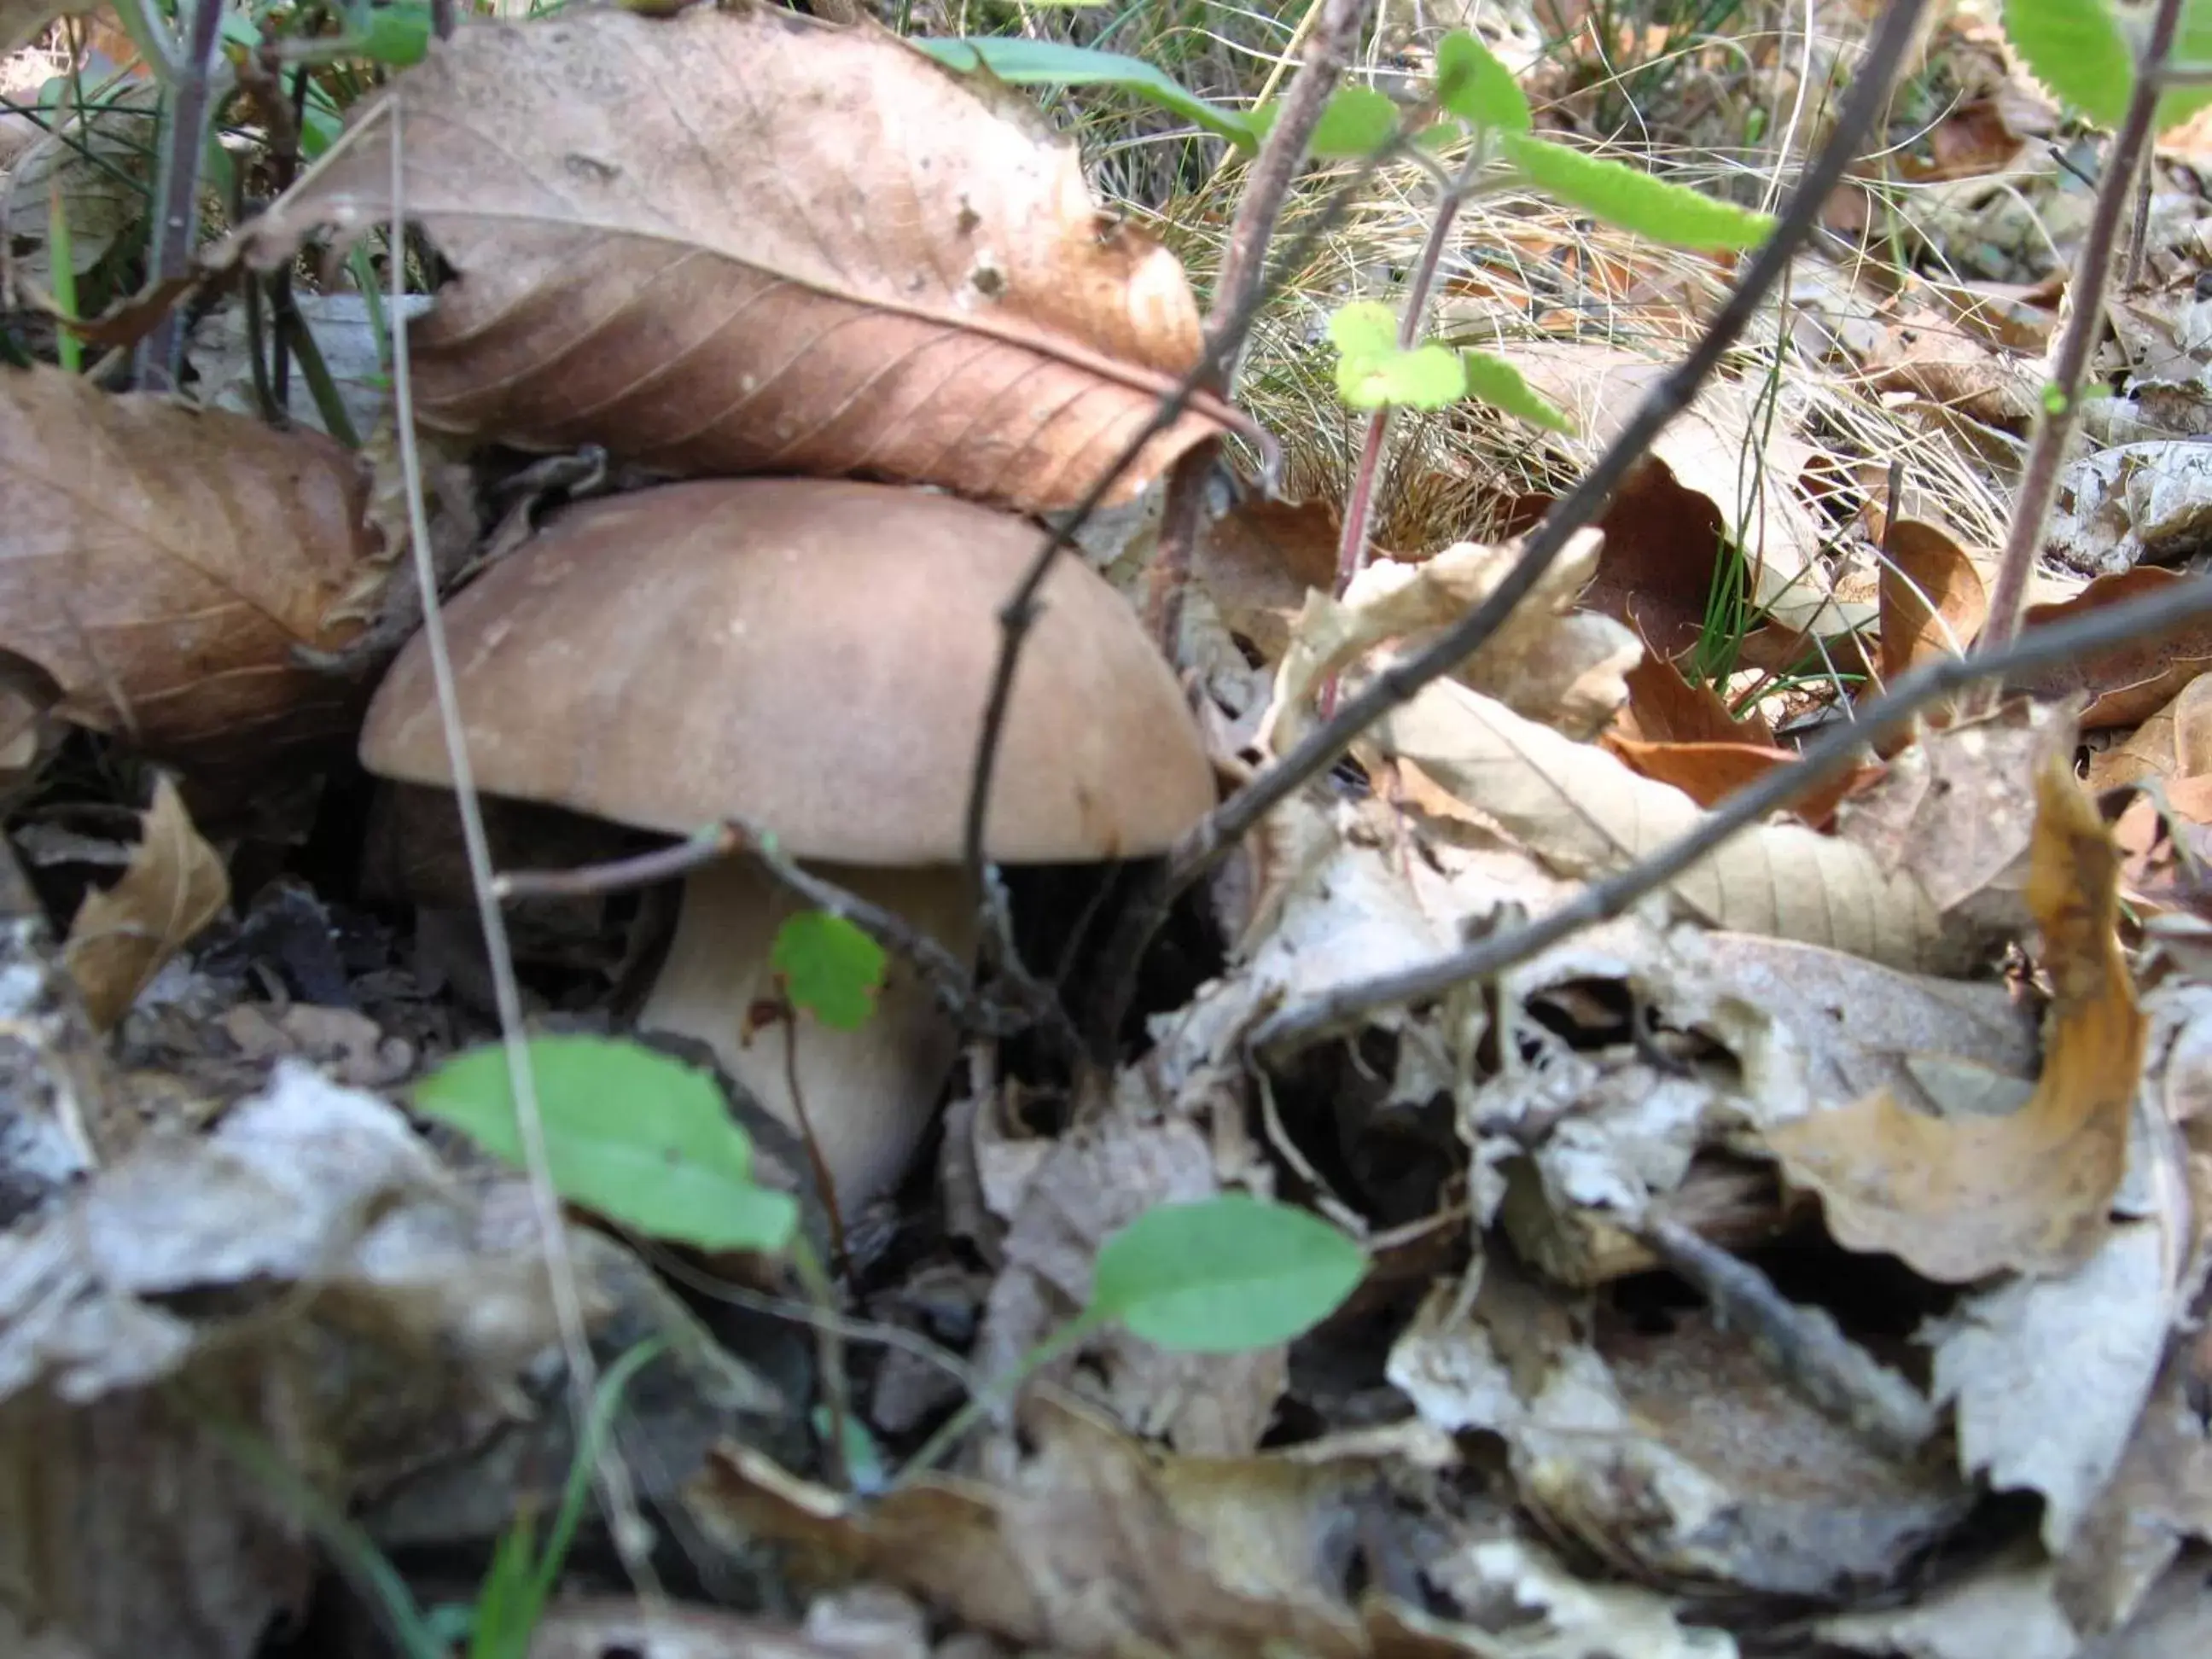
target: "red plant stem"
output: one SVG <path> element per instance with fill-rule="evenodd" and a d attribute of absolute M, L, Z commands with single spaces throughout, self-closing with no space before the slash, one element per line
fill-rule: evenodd
<path fill-rule="evenodd" d="M 2039 413 L 1978 650 L 1996 650 L 2014 640 L 2021 627 L 2029 587 L 2075 416 L 2079 388 L 2102 322 L 2105 298 L 2120 224 L 2163 84 L 2162 72 L 2177 31 L 2181 0 L 2159 0 L 2123 123 L 2112 143 L 2071 281 L 2073 308 L 2054 366 L 2053 392 Z M 1986 708 L 1999 693 L 1993 686 L 1977 695 L 1976 707 Z"/>

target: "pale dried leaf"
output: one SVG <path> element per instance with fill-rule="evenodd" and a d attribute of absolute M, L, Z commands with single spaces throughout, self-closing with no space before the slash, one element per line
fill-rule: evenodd
<path fill-rule="evenodd" d="M 1968 1297 L 1944 1321 L 1934 1337 L 1933 1388 L 1938 1401 L 1956 1402 L 1960 1468 L 2002 1490 L 2033 1489 L 2045 1498 L 2040 1535 L 2055 1557 L 2066 1552 L 2083 1519 L 2118 1468 L 2156 1376 L 2175 1305 L 2166 1274 L 2162 1224 L 2145 1219 L 2117 1226 L 2089 1261 L 2063 1278 L 2016 1278 Z"/>
<path fill-rule="evenodd" d="M 296 644 L 335 649 L 356 631 L 330 619 L 373 561 L 374 548 L 360 523 L 366 489 L 352 457 L 329 441 L 219 412 L 200 413 L 151 394 L 108 395 L 83 378 L 45 368 L 0 371 L 0 647 L 31 660 L 58 684 L 64 699 L 55 712 L 78 723 L 131 736 L 153 751 L 206 760 L 269 757 L 285 744 L 352 730 L 359 694 L 345 682 L 297 666 L 289 654 Z"/>
<path fill-rule="evenodd" d="M 2016 697 L 1984 718 L 1929 732 L 1893 757 L 1881 779 L 1838 805 L 1839 837 L 1873 853 L 1882 870 L 1909 872 L 1947 914 L 1972 905 L 1994 926 L 2011 926 L 2026 919 L 2019 894 L 2034 829 L 2034 777 L 2048 756 L 2071 756 L 2077 738 L 2064 708 Z"/>
<path fill-rule="evenodd" d="M 57 197 L 65 216 L 74 271 L 82 276 L 102 262 L 121 237 L 149 212 L 161 89 L 157 82 L 139 80 L 94 98 L 88 89 L 88 106 L 26 149 L 6 176 L 7 194 L 0 203 L 0 246 L 8 246 L 12 272 L 34 283 L 43 297 L 52 294 L 52 212 Z"/>
<path fill-rule="evenodd" d="M 88 891 L 77 910 L 64 947 L 64 958 L 96 1027 L 109 1030 L 119 1021 L 143 988 L 191 939 L 220 915 L 229 901 L 229 882 L 225 863 L 195 828 L 172 779 L 158 775 L 151 807 L 143 814 L 142 838 L 120 879 L 106 890 Z"/>
<path fill-rule="evenodd" d="M 2142 563 L 2175 562 L 2212 538 L 2212 450 L 2201 441 L 2170 441 L 2115 446 L 2081 458 L 2064 471 L 2047 537 L 2051 556 L 2093 576 L 2118 573 Z"/>
<path fill-rule="evenodd" d="M 1769 1127 L 1766 1139 L 1793 1180 L 1820 1194 L 1830 1232 L 1850 1249 L 1890 1252 L 1941 1283 L 1968 1283 L 1998 1271 L 2064 1272 L 2094 1251 L 2106 1232 L 2109 1207 L 2124 1169 L 2129 1117 L 2138 1085 L 2145 1031 L 2117 936 L 2118 853 L 2063 758 L 2052 759 L 2038 775 L 2039 815 L 2028 902 L 2042 929 L 2045 963 L 2055 984 L 2042 1073 L 2031 1100 L 2008 1115 L 1945 1120 L 1906 1108 L 1882 1089 L 1847 1107 Z"/>
<path fill-rule="evenodd" d="M 404 204 L 458 273 L 411 338 L 416 416 L 433 427 L 550 451 L 599 441 L 620 458 L 681 472 L 860 473 L 943 486 L 1030 509 L 1073 504 L 1200 351 L 1197 307 L 1176 258 L 1138 231 L 1100 215 L 1072 145 L 1049 137 L 1016 95 L 953 75 L 875 26 L 833 32 L 788 11 L 696 7 L 665 21 L 611 8 L 526 22 L 470 22 L 402 78 L 296 185 L 215 257 L 281 264 L 320 226 L 355 236 L 392 213 L 392 122 L 404 124 Z M 1152 439 L 1114 495 L 1124 500 L 1226 416 L 1218 404 Z"/>
<path fill-rule="evenodd" d="M 1409 653 L 1461 618 L 1494 591 L 1517 561 L 1519 547 L 1460 543 L 1417 564 L 1379 560 L 1358 573 L 1340 599 L 1320 589 L 1309 590 L 1277 675 L 1274 694 L 1257 740 L 1277 753 L 1284 752 L 1311 727 L 1315 692 L 1325 681 L 1371 648 L 1390 641 Z M 1626 699 L 1626 674 L 1641 657 L 1640 644 L 1619 623 L 1569 609 L 1595 568 L 1602 539 L 1595 531 L 1579 531 L 1504 624 L 1455 673 L 1459 681 L 1496 697 L 1517 712 L 1580 736 L 1593 735 Z"/>
<path fill-rule="evenodd" d="M 1703 814 L 1680 790 L 1641 777 L 1600 747 L 1576 744 L 1462 686 L 1436 682 L 1377 723 L 1373 740 L 1388 753 L 1411 759 L 1460 799 L 1478 805 L 1559 872 L 1583 878 L 1619 870 L 1690 831 Z M 1893 967 L 1933 970 L 1960 961 L 1966 943 L 1948 936 L 1929 896 L 1908 874 L 1885 874 L 1865 851 L 1791 823 L 1752 827 L 1674 880 L 1668 890 L 1692 913 L 1713 926 L 1834 946 Z"/>

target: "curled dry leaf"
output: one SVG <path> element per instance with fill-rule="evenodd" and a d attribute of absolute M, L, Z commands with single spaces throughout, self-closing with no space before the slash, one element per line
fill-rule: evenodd
<path fill-rule="evenodd" d="M 2212 665 L 2212 624 L 2200 618 L 2095 653 L 2081 656 L 2012 683 L 2013 688 L 2047 697 L 2081 694 L 2089 700 L 2080 718 L 2083 731 L 2135 725 L 2146 719 Z M 2163 589 L 2187 578 L 2160 567 L 2140 567 L 2118 574 L 2100 577 L 2073 599 L 2057 604 L 2031 605 L 2023 617 L 2023 628 L 2059 623 L 2100 608 Z"/>
<path fill-rule="evenodd" d="M 1635 775 L 1620 760 L 1594 745 L 1575 744 L 1461 686 L 1438 681 L 1378 723 L 1373 737 L 1383 751 L 1413 761 L 1439 785 L 1498 821 L 1556 871 L 1578 878 L 1609 873 L 1690 831 L 1702 815 L 1694 802 L 1676 788 Z M 1865 851 L 1796 824 L 1778 823 L 1748 830 L 1675 879 L 1669 890 L 1685 908 L 1711 925 L 1832 946 L 1895 967 L 1933 970 L 1961 964 L 1975 953 L 1972 939 L 1947 934 L 1936 906 L 1910 875 L 1885 873 Z"/>
<path fill-rule="evenodd" d="M 1653 744 L 1724 743 L 1772 746 L 1774 735 L 1769 721 L 1754 711 L 1747 719 L 1736 720 L 1722 696 L 1710 684 L 1692 684 L 1674 662 L 1648 649 L 1644 659 L 1625 677 L 1629 701 L 1618 734 L 1637 741 Z"/>
<path fill-rule="evenodd" d="M 1517 560 L 1518 547 L 1461 543 L 1418 564 L 1378 561 L 1355 576 L 1340 600 L 1313 589 L 1296 621 L 1261 732 L 1261 744 L 1285 751 L 1311 724 L 1314 694 L 1328 678 L 1385 641 L 1410 651 L 1459 619 L 1493 592 Z M 1601 538 L 1595 531 L 1579 531 L 1524 600 L 1474 655 L 1461 665 L 1455 677 L 1527 716 L 1579 736 L 1593 734 L 1610 720 L 1627 696 L 1623 676 L 1641 653 L 1635 637 L 1612 619 L 1567 609 L 1595 567 Z"/>
<path fill-rule="evenodd" d="M 1196 303 L 1172 254 L 1097 210 L 1073 145 L 1048 136 L 1031 107 L 982 79 L 961 80 L 873 24 L 834 32 L 788 12 L 699 6 L 664 21 L 610 8 L 526 23 L 472 22 L 399 80 L 298 185 L 214 256 L 279 265 L 321 226 L 354 236 L 393 213 L 393 121 L 402 124 L 404 204 L 457 273 L 412 339 L 417 416 L 434 428 L 553 451 L 597 441 L 623 459 L 681 472 L 861 474 L 931 483 L 1032 509 L 1073 504 L 1200 351 Z M 1115 492 L 1121 500 L 1229 417 L 1217 402 L 1156 437 Z"/>
<path fill-rule="evenodd" d="M 2087 780 L 2094 792 L 2152 778 L 2175 780 L 2212 775 L 2212 675 L 2199 675 L 2119 744 L 2090 757 Z"/>
<path fill-rule="evenodd" d="M 80 988 L 91 1019 L 101 1030 L 114 1027 L 155 974 L 223 909 L 229 899 L 229 882 L 224 862 L 195 828 L 173 782 L 165 775 L 157 778 L 152 805 L 143 815 L 143 837 L 121 878 L 107 890 L 88 892 L 75 917 L 64 947 L 64 962 Z"/>
<path fill-rule="evenodd" d="M 82 377 L 36 368 L 0 371 L 0 649 L 28 659 L 58 685 L 57 714 L 95 729 L 126 734 L 156 753 L 207 762 L 266 758 L 286 744 L 350 730 L 356 698 L 344 682 L 299 667 L 289 655 L 295 644 L 335 650 L 356 632 L 344 611 L 384 584 L 362 516 L 366 489 L 351 456 L 329 441 L 219 412 L 199 413 L 150 394 L 107 395 Z"/>
<path fill-rule="evenodd" d="M 2042 930 L 2045 963 L 2053 981 L 2042 1073 L 2030 1100 L 2011 1115 L 1942 1119 L 1903 1107 L 1885 1090 L 1850 1105 L 1769 1127 L 1766 1139 L 1792 1179 L 1821 1195 L 1830 1232 L 1850 1249 L 1892 1253 L 1940 1283 L 1967 1283 L 2001 1271 L 2064 1273 L 2095 1250 L 2107 1233 L 2109 1208 L 2124 1169 L 2129 1121 L 2142 1061 L 2145 1028 L 2118 939 L 2119 853 L 2064 759 L 2051 758 L 2038 775 L 2038 814 L 2027 901 Z"/>
<path fill-rule="evenodd" d="M 1679 788 L 1698 806 L 1709 809 L 1777 767 L 1790 764 L 1797 757 L 1791 751 L 1771 745 L 1724 742 L 1645 742 L 1607 735 L 1603 744 L 1641 775 Z M 1799 799 L 1793 814 L 1814 828 L 1826 827 L 1844 797 L 1866 786 L 1881 775 L 1879 767 L 1856 767 Z"/>
<path fill-rule="evenodd" d="M 1960 654 L 1975 640 L 1988 614 L 1987 594 L 1981 574 L 1973 561 L 1950 536 L 1936 526 L 1917 520 L 1900 520 L 1891 527 L 1884 551 L 1879 591 L 1881 667 L 1885 679 L 1893 679 L 1914 667 L 1942 656 Z"/>

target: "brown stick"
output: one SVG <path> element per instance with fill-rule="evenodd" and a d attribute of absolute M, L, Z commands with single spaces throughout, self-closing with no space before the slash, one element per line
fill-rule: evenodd
<path fill-rule="evenodd" d="M 2124 121 L 2111 145 L 2071 283 L 2073 308 L 2054 366 L 2054 380 L 2038 416 L 1978 648 L 1996 651 L 2016 637 L 2075 419 L 2081 378 L 2101 325 L 2106 286 L 2133 177 L 2145 147 L 2178 24 L 2181 0 L 2159 0 Z M 1975 707 L 1989 706 L 1984 696 Z"/>

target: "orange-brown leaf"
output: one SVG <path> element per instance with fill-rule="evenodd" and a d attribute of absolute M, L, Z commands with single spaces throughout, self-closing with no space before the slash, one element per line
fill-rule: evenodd
<path fill-rule="evenodd" d="M 295 644 L 335 648 L 356 626 L 337 618 L 347 600 L 378 581 L 370 534 L 361 526 L 366 485 L 351 455 L 328 440 L 219 412 L 197 412 L 152 394 L 108 395 L 82 377 L 38 368 L 0 371 L 0 649 L 27 658 L 60 686 L 59 714 L 88 726 L 131 735 L 152 751 L 207 761 L 264 755 L 286 743 L 345 729 L 357 700 L 345 682 L 297 666 L 289 654 Z"/>
<path fill-rule="evenodd" d="M 2049 696 L 2082 692 L 2091 699 L 2079 722 L 2083 731 L 2135 725 L 2148 718 L 2191 681 L 2212 666 L 2212 624 L 2200 617 L 2051 667 L 2033 677 L 2014 682 L 2015 688 Z M 2165 568 L 2142 566 L 2094 580 L 2079 594 L 2063 603 L 2031 606 L 2024 615 L 2023 628 L 2050 625 L 2149 592 L 2159 592 L 2188 578 Z"/>
<path fill-rule="evenodd" d="M 197 830 L 171 779 L 159 775 L 151 807 L 143 814 L 143 837 L 123 875 L 111 888 L 88 893 L 76 913 L 64 948 L 64 963 L 79 986 L 93 1024 L 104 1030 L 115 1025 L 161 968 L 221 912 L 230 898 L 228 873 L 221 859 Z"/>
<path fill-rule="evenodd" d="M 1987 616 L 1987 595 L 1980 573 L 1965 550 L 1937 526 L 1901 519 L 1891 529 L 1879 584 L 1881 669 L 1888 681 L 1939 656 L 1960 654 L 1973 641 Z"/>
<path fill-rule="evenodd" d="M 1852 1104 L 1774 1127 L 1767 1138 L 1791 1178 L 1821 1194 L 1830 1232 L 1850 1249 L 1892 1252 L 1934 1280 L 1964 1284 L 2000 1271 L 2059 1272 L 2081 1261 L 2102 1238 L 2125 1160 L 2130 1115 L 2142 1058 L 2144 1025 L 2118 939 L 2119 851 L 2063 758 L 2052 758 L 2038 775 L 2039 811 L 2027 899 L 2043 934 L 2043 961 L 2053 983 L 2042 1074 L 2029 1101 L 2008 1115 L 1944 1119 L 1905 1109 L 1883 1090 Z"/>
<path fill-rule="evenodd" d="M 1604 743 L 1640 775 L 1674 786 L 1707 809 L 1779 766 L 1788 765 L 1797 757 L 1790 751 L 1770 745 L 1735 742 L 1649 743 L 1608 735 Z M 1879 774 L 1880 768 L 1860 767 L 1802 797 L 1792 810 L 1796 816 L 1814 827 L 1823 827 L 1833 815 L 1838 800 Z"/>
<path fill-rule="evenodd" d="M 321 225 L 356 235 L 392 215 L 394 119 L 404 131 L 404 204 L 457 272 L 412 337 L 417 415 L 434 428 L 547 450 L 594 441 L 635 462 L 684 473 L 859 474 L 933 484 L 1030 509 L 1068 506 L 1085 492 L 1200 349 L 1196 303 L 1173 255 L 1096 207 L 1073 146 L 1047 133 L 1032 106 L 982 79 L 959 78 L 876 26 L 833 31 L 788 11 L 696 7 L 665 21 L 606 8 L 529 22 L 471 22 L 401 78 L 298 185 L 216 256 L 281 264 Z M 1192 413 L 1151 441 L 1118 495 L 1129 494 L 1219 422 Z"/>

